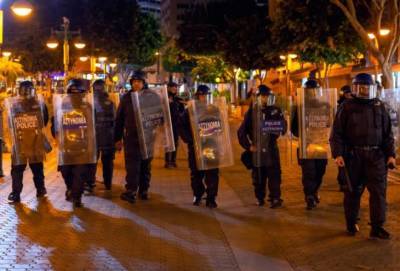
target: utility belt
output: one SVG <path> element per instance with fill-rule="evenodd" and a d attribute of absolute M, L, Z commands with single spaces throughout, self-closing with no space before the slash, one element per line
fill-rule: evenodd
<path fill-rule="evenodd" d="M 379 150 L 380 148 L 380 146 L 374 145 L 366 145 L 362 146 L 352 146 L 348 148 L 351 150 L 359 150 L 366 151 Z"/>

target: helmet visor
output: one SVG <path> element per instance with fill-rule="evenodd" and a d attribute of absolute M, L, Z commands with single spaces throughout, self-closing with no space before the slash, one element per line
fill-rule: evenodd
<path fill-rule="evenodd" d="M 276 97 L 275 95 L 271 93 L 272 94 L 266 95 L 260 95 L 260 99 L 262 104 L 266 106 L 271 106 L 275 105 Z"/>
<path fill-rule="evenodd" d="M 355 97 L 363 99 L 372 99 L 376 98 L 377 90 L 376 85 L 368 85 L 360 84 L 356 84 L 352 86 L 352 92 Z"/>

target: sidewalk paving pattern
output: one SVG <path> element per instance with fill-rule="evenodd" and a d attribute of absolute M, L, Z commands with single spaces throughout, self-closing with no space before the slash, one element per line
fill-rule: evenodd
<path fill-rule="evenodd" d="M 5 171 L 7 175 L 0 183 L 0 270 L 218 270 L 244 270 L 292 271 L 329 270 L 335 271 L 358 270 L 400 270 L 400 227 L 399 208 L 400 178 L 394 174 L 389 178 L 388 197 L 389 207 L 387 228 L 395 235 L 391 241 L 368 241 L 369 228 L 368 199 L 367 194 L 363 197 L 361 219 L 361 233 L 356 237 L 348 237 L 345 233 L 342 200 L 336 181 L 336 167 L 330 162 L 321 192 L 322 202 L 315 211 L 306 211 L 303 195 L 299 169 L 295 160 L 291 162 L 288 155 L 290 148 L 286 139 L 280 141 L 283 176 L 283 190 L 284 208 L 276 210 L 256 206 L 249 171 L 245 170 L 240 161 L 241 150 L 235 136 L 238 123 L 234 122 L 231 126 L 236 166 L 222 169 L 218 200 L 219 208 L 214 210 L 192 206 L 192 196 L 187 165 L 186 148 L 181 146 L 178 157 L 178 169 L 170 170 L 164 169 L 161 153 L 154 161 L 150 200 L 145 202 L 138 200 L 134 206 L 119 199 L 119 195 L 124 189 L 124 173 L 123 156 L 118 153 L 112 193 L 103 190 L 103 185 L 99 182 L 94 196 L 85 196 L 83 200 L 85 207 L 74 211 L 71 204 L 64 199 L 65 187 L 60 173 L 56 171 L 56 159 L 54 154 L 49 156 L 45 168 L 48 198 L 38 201 L 30 172 L 26 171 L 21 205 L 11 205 L 7 203 L 7 196 L 11 189 L 9 156 L 5 155 Z M 97 178 L 101 181 L 101 170 Z"/>

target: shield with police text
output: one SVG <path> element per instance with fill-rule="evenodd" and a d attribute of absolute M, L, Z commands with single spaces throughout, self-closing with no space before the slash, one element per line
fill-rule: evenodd
<path fill-rule="evenodd" d="M 274 152 L 276 147 L 273 143 L 278 137 L 286 132 L 287 128 L 287 124 L 283 114 L 279 108 L 275 106 L 267 106 L 263 101 L 261 96 L 253 96 L 252 113 L 252 142 L 255 148 L 253 152 L 253 165 L 256 167 L 270 166 L 274 161 L 269 161 L 270 157 L 269 153 Z"/>
<path fill-rule="evenodd" d="M 112 93 L 103 92 L 99 93 L 94 93 L 95 117 L 96 134 L 96 138 L 97 146 L 98 150 L 113 150 L 115 145 L 114 138 L 115 120 L 116 114 L 116 109 L 118 105 L 118 94 Z"/>
<path fill-rule="evenodd" d="M 58 159 L 58 165 L 75 165 L 96 163 L 97 159 L 96 139 L 94 117 L 93 94 L 55 94 L 53 98 L 53 102 L 55 118 L 55 129 L 59 146 Z"/>
<path fill-rule="evenodd" d="M 166 88 L 157 88 L 153 89 L 144 89 L 140 91 L 131 93 L 133 107 L 142 159 L 148 159 L 154 157 L 154 151 L 161 149 L 166 152 L 171 152 L 175 150 L 174 138 L 173 134 L 169 104 L 168 96 Z"/>
<path fill-rule="evenodd" d="M 332 126 L 335 112 L 336 112 L 337 96 L 336 89 L 309 88 L 298 89 L 298 111 L 299 133 L 299 159 L 328 159 L 331 155 L 329 141 L 330 130 Z"/>
<path fill-rule="evenodd" d="M 193 137 L 194 143 L 197 169 L 201 170 L 205 170 L 230 166 L 234 164 L 233 155 L 228 119 L 228 110 L 225 98 L 221 96 L 220 98 L 206 99 L 204 101 L 196 99 L 189 102 L 188 109 Z"/>
<path fill-rule="evenodd" d="M 13 165 L 20 165 L 30 163 L 38 163 L 43 162 L 45 155 L 45 137 L 43 129 L 44 127 L 43 113 L 44 103 L 43 96 L 39 95 L 33 97 L 22 97 L 20 96 L 10 97 L 5 100 L 5 103 L 7 111 L 10 136 L 12 144 L 11 152 L 12 154 L 12 161 Z"/>
<path fill-rule="evenodd" d="M 390 117 L 392 130 L 395 141 L 396 155 L 400 155 L 400 88 L 395 88 L 397 89 L 384 89 L 380 94 L 380 95 L 379 99 L 383 102 L 388 113 Z"/>

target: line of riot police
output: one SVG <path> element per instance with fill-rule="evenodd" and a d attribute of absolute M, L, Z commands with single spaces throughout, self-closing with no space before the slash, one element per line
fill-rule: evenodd
<path fill-rule="evenodd" d="M 215 208 L 219 181 L 219 168 L 233 165 L 233 151 L 230 137 L 226 99 L 213 97 L 205 84 L 198 86 L 194 99 L 185 104 L 177 95 L 177 84 L 170 83 L 167 90 L 146 88 L 143 74 L 135 72 L 130 81 L 132 89 L 118 100 L 106 92 L 104 81 L 98 80 L 93 85 L 93 95 L 89 93 L 82 80 L 74 79 L 69 82 L 65 94 L 54 94 L 53 101 L 54 113 L 51 130 L 58 143 L 58 167 L 66 184 L 66 199 L 73 202 L 74 207 L 81 207 L 83 190 L 93 191 L 96 177 L 97 161 L 101 157 L 105 190 L 111 190 L 115 152 L 124 148 L 126 175 L 126 189 L 120 198 L 133 204 L 138 196 L 142 200 L 147 200 L 151 177 L 151 164 L 156 151 L 160 145 L 165 151 L 165 168 L 176 168 L 176 151 L 179 135 L 188 146 L 188 158 L 194 205 L 200 205 L 206 193 L 206 207 Z M 320 201 L 319 193 L 331 148 L 332 155 L 339 167 L 338 181 L 344 193 L 344 206 L 348 232 L 353 235 L 359 230 L 357 225 L 361 194 L 366 187 L 370 191 L 371 237 L 387 239 L 391 236 L 384 229 L 386 202 L 386 184 L 387 168 L 395 166 L 394 140 L 391 126 L 392 120 L 385 105 L 376 97 L 376 85 L 369 74 L 360 74 L 354 78 L 351 92 L 347 86 L 342 92 L 351 94 L 339 101 L 340 105 L 336 115 L 336 89 L 322 89 L 315 80 L 309 79 L 303 88 L 298 91 L 297 102 L 291 122 L 291 133 L 299 138 L 297 157 L 301 168 L 306 208 L 311 211 Z M 282 207 L 280 158 L 277 138 L 287 132 L 287 123 L 282 112 L 275 104 L 275 96 L 269 87 L 261 85 L 253 97 L 251 105 L 238 131 L 239 144 L 246 150 L 242 155 L 242 162 L 250 169 L 256 198 L 259 206 L 264 206 L 268 186 L 270 208 Z M 22 188 L 22 176 L 27 163 L 32 170 L 38 198 L 46 194 L 43 171 L 44 154 L 52 149 L 43 132 L 48 120 L 47 108 L 40 95 L 35 95 L 32 82 L 22 82 L 16 97 L 7 98 L 6 103 L 13 142 L 12 155 L 12 168 L 13 190 L 8 199 L 13 202 L 19 202 Z"/>

